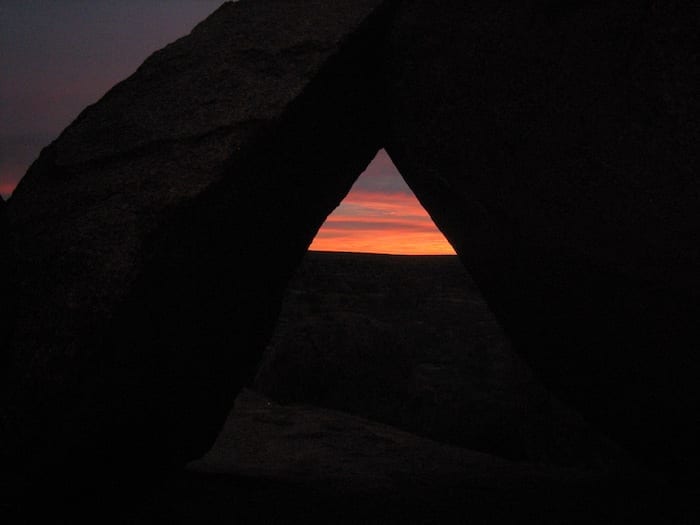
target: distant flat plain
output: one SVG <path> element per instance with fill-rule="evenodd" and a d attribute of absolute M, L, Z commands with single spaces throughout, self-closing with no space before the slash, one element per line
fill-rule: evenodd
<path fill-rule="evenodd" d="M 456 256 L 401 256 L 308 252 L 288 287 L 279 320 L 255 381 L 240 394 L 214 446 L 202 459 L 192 462 L 184 474 L 168 480 L 145 505 L 125 512 L 132 523 L 219 523 L 483 523 L 636 523 L 651 519 L 659 523 L 693 523 L 694 500 L 667 490 L 664 484 L 631 465 L 619 449 L 592 430 L 580 416 L 553 398 L 516 354 L 474 284 Z"/>
<path fill-rule="evenodd" d="M 619 451 L 590 429 L 581 416 L 555 399 L 517 355 L 477 287 L 457 256 L 411 256 L 309 251 L 288 286 L 279 320 L 254 386 L 264 394 L 282 403 L 305 403 L 349 412 L 433 439 L 518 460 L 540 461 L 591 468 L 608 467 L 619 459 Z"/>

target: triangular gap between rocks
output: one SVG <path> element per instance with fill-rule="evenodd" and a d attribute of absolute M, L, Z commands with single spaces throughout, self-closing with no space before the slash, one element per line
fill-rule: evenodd
<path fill-rule="evenodd" d="M 540 436 L 524 438 L 515 430 L 532 426 L 531 407 L 544 395 L 527 367 L 515 356 L 504 333 L 458 256 L 417 199 L 385 150 L 381 148 L 321 227 L 289 283 L 278 320 L 252 387 L 275 402 L 311 405 L 350 413 L 437 440 L 515 459 L 540 460 Z"/>
<path fill-rule="evenodd" d="M 245 427 L 246 411 L 266 411 L 271 418 L 280 418 L 314 451 L 336 438 L 338 433 L 327 428 L 326 413 L 317 407 L 348 413 L 442 442 L 515 460 L 565 464 L 588 463 L 607 452 L 594 438 L 592 443 L 574 432 L 574 454 L 566 443 L 559 447 L 556 437 L 573 432 L 568 422 L 577 418 L 566 410 L 555 411 L 548 393 L 511 349 L 509 342 L 458 256 L 388 256 L 386 244 L 370 253 L 342 253 L 307 251 L 286 289 L 278 319 L 251 386 L 264 399 L 241 395 L 216 443 L 195 468 L 206 470 L 238 472 L 258 463 L 258 458 L 245 457 L 231 445 L 259 435 L 256 425 Z M 410 199 L 412 211 L 419 210 L 435 234 L 442 236 L 405 182 L 398 186 L 380 176 L 365 183 L 362 176 L 372 169 L 390 168 L 393 177 L 401 178 L 385 150 L 381 150 L 348 190 L 352 176 L 345 178 L 342 191 L 326 195 L 326 209 L 338 202 L 336 209 L 347 212 L 341 226 L 366 226 L 378 218 L 382 229 L 395 218 L 391 209 L 378 210 L 355 225 L 363 210 L 362 200 L 353 200 L 353 194 L 366 197 L 381 189 L 391 195 L 385 202 L 401 205 Z M 286 404 L 310 406 L 314 415 L 300 419 Z M 361 251 L 342 242 L 336 247 L 344 252 Z M 323 462 L 314 456 L 315 467 L 323 472 Z M 344 228 L 338 228 L 335 239 L 340 239 Z M 404 236 L 396 228 L 391 237 Z"/>
<path fill-rule="evenodd" d="M 396 255 L 455 255 L 455 250 L 421 204 L 396 167 L 385 149 L 380 149 L 367 167 L 358 177 L 348 193 L 320 227 L 309 248 L 312 251 L 322 251 L 389 254 Z"/>

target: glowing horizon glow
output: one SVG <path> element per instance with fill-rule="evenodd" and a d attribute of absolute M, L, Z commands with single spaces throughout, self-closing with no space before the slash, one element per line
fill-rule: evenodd
<path fill-rule="evenodd" d="M 391 162 L 383 149 L 358 179 L 342 202 L 328 217 L 321 227 L 309 248 L 312 251 L 323 251 L 373 253 L 400 255 L 455 255 L 455 251 L 439 230 Z M 377 189 L 370 179 L 377 176 L 383 178 Z"/>

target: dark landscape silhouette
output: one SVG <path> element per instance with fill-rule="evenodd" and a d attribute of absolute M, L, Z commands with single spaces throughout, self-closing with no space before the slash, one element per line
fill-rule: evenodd
<path fill-rule="evenodd" d="M 189 34 L 151 55 L 136 72 L 87 108 L 38 156 L 5 204 L 0 198 L 0 358 L 3 364 L 0 418 L 0 510 L 11 520 L 33 523 L 49 510 L 53 522 L 106 521 L 124 522 L 273 521 L 377 522 L 692 523 L 698 518 L 700 375 L 700 215 L 697 9 L 683 2 L 530 2 L 484 5 L 452 0 L 338 0 L 324 2 L 242 0 L 225 3 Z M 384 148 L 459 258 L 408 258 L 306 253 L 320 227 L 380 149 Z"/>

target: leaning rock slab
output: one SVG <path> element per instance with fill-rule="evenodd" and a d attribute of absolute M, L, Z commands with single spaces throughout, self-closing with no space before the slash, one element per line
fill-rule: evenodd
<path fill-rule="evenodd" d="M 662 8 L 650 2 L 569 3 L 530 2 L 494 7 L 454 2 L 416 1 L 403 9 L 392 32 L 386 66 L 391 118 L 386 148 L 410 186 L 453 245 L 516 346 L 546 383 L 611 435 L 654 465 L 694 473 L 700 464 L 697 446 L 700 436 L 700 360 L 696 354 L 700 339 L 700 168 L 700 104 L 696 88 L 700 65 L 693 50 L 698 47 L 697 14 L 693 7 L 676 2 Z"/>
<path fill-rule="evenodd" d="M 276 315 L 283 285 L 323 221 L 378 150 L 377 67 L 374 51 L 384 31 L 384 19 L 391 2 L 371 0 L 242 2 L 226 3 L 188 35 L 154 54 L 132 75 L 83 112 L 38 158 L 16 189 L 8 207 L 20 296 L 15 333 L 9 345 L 13 366 L 4 413 L 7 464 L 36 477 L 71 486 L 63 477 L 68 467 L 84 485 L 106 476 L 122 489 L 120 476 L 136 465 L 145 473 L 183 464 L 208 450 L 241 385 L 251 376 Z M 30 457 L 29 469 L 17 462 Z"/>

